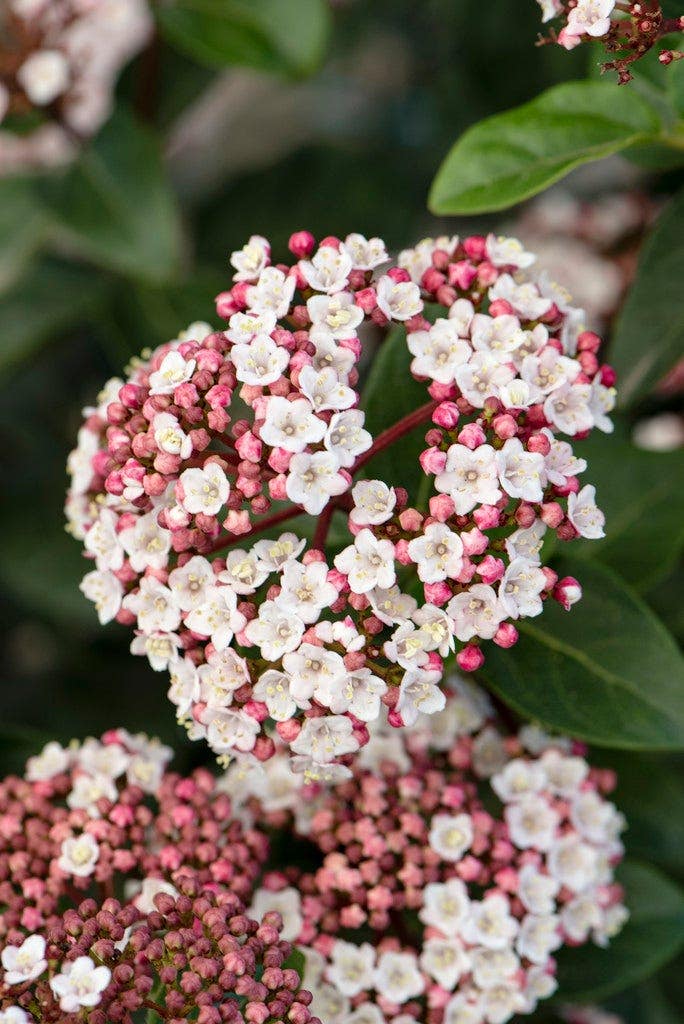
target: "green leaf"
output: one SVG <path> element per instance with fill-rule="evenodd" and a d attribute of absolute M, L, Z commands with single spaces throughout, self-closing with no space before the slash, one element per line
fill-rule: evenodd
<path fill-rule="evenodd" d="M 18 280 L 32 255 L 36 252 L 47 233 L 48 219 L 44 210 L 38 200 L 30 182 L 20 179 L 0 180 L 0 294 Z"/>
<path fill-rule="evenodd" d="M 642 250 L 635 280 L 619 315 L 610 352 L 611 361 L 618 373 L 620 403 L 624 406 L 632 405 L 645 395 L 667 372 L 681 356 L 684 339 L 684 248 L 682 241 L 684 230 L 684 191 L 681 191 L 664 210 Z"/>
<path fill-rule="evenodd" d="M 596 486 L 599 503 L 606 516 L 606 537 L 598 541 L 577 541 L 572 548 L 573 557 L 599 558 L 640 591 L 647 590 L 673 570 L 684 543 L 684 490 L 681 485 L 684 474 L 684 452 L 652 452 L 638 449 L 629 442 L 626 425 L 618 423 L 614 435 L 595 435 L 579 445 L 578 452 L 588 463 L 587 477 Z"/>
<path fill-rule="evenodd" d="M 330 29 L 330 13 L 326 0 L 175 0 L 170 5 L 160 7 L 158 15 L 162 29 L 172 44 L 198 60 L 211 66 L 244 65 L 268 71 L 298 76 L 312 73 L 323 59 Z"/>
<path fill-rule="evenodd" d="M 106 282 L 87 268 L 46 259 L 32 266 L 13 288 L 0 295 L 0 322 L 2 326 L 0 337 L 0 373 L 22 360 L 34 354 L 40 346 L 86 316 L 103 302 Z"/>
<path fill-rule="evenodd" d="M 561 558 L 554 567 L 560 576 L 570 575 L 580 579 L 585 596 L 569 613 L 550 600 L 539 618 L 522 620 L 517 624 L 521 635 L 518 644 L 505 652 L 489 644 L 482 673 L 485 683 L 522 715 L 539 720 L 542 724 L 599 745 L 623 749 L 684 750 L 684 662 L 672 637 L 644 603 L 611 571 L 597 563 Z"/>
<path fill-rule="evenodd" d="M 142 127 L 128 114 L 118 111 L 90 147 L 84 150 L 76 166 L 60 180 L 45 182 L 46 199 L 55 218 L 62 246 L 73 253 L 109 269 L 157 284 L 168 282 L 174 278 L 180 265 L 182 240 L 179 216 L 174 197 L 166 178 L 157 141 L 149 129 Z"/>
<path fill-rule="evenodd" d="M 430 209 L 437 214 L 474 214 L 506 208 L 539 192 L 581 164 L 607 156 L 656 134 L 661 124 L 653 107 L 633 92 L 612 83 L 587 81 L 559 85 L 520 107 L 484 120 L 467 130 L 448 154 L 433 183 L 429 200 Z"/>
<path fill-rule="evenodd" d="M 645 983 L 623 993 L 608 1002 L 606 1009 L 615 1014 L 626 1024 L 681 1024 L 681 1018 L 675 1009 L 665 997 L 657 980 L 650 980 Z"/>
<path fill-rule="evenodd" d="M 384 340 L 372 364 L 362 398 L 362 406 L 366 414 L 365 425 L 375 439 L 383 431 L 430 400 L 426 385 L 415 380 L 408 369 L 412 358 L 407 346 L 405 328 L 396 326 Z M 365 477 L 381 479 L 389 485 L 405 487 L 411 494 L 416 495 L 422 479 L 426 479 L 418 460 L 420 453 L 426 448 L 424 438 L 430 423 L 421 425 L 369 461 L 364 472 Z"/>
<path fill-rule="evenodd" d="M 630 919 L 620 934 L 614 938 L 606 949 L 599 949 L 590 944 L 578 949 L 565 949 L 558 956 L 559 999 L 566 1001 L 596 1001 L 621 991 L 649 977 L 676 955 L 684 945 L 684 895 L 674 883 L 654 868 L 635 862 L 626 861 L 618 870 L 618 877 L 625 889 Z"/>

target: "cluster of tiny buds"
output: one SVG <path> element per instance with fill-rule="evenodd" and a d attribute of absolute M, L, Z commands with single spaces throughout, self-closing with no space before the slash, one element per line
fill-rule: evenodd
<path fill-rule="evenodd" d="M 192 738 L 204 738 L 222 759 L 248 753 L 266 761 L 276 749 L 267 725 L 274 720 L 300 771 L 312 780 L 349 774 L 338 759 L 359 750 L 383 707 L 392 726 L 412 725 L 419 713 L 441 710 L 444 659 L 454 653 L 464 672 L 483 665 L 483 640 L 508 648 L 517 641 L 516 620 L 540 614 L 548 597 L 569 608 L 582 594 L 575 578 L 560 579 L 539 553 L 548 530 L 562 540 L 603 537 L 603 521 L 592 486 L 578 483 L 586 463 L 558 433 L 582 440 L 594 427 L 610 432 L 614 373 L 598 361 L 599 337 L 584 328 L 584 315 L 548 277 L 529 272 L 535 258 L 515 239 L 496 237 L 426 239 L 390 267 L 383 240 L 354 234 L 320 241 L 301 231 L 289 240 L 295 264 L 272 264 L 268 241 L 257 235 L 231 256 L 235 284 L 217 298 L 217 312 L 229 325 L 218 332 L 201 322 L 131 366 L 126 380 L 112 379 L 86 417 L 69 464 L 71 479 L 66 515 L 96 567 L 83 579 L 82 590 L 95 604 L 102 623 L 114 618 L 136 630 L 131 650 L 172 675 L 169 697 Z M 374 439 L 366 429 L 358 387 L 363 325 L 385 328 L 393 322 L 405 328 L 412 376 L 425 384 L 427 401 Z M 419 467 L 428 479 L 425 507 L 418 509 L 419 495 L 369 476 L 375 455 L 419 427 L 428 428 Z M 330 558 L 325 546 L 334 511 L 345 513 L 349 543 Z M 309 541 L 279 527 L 305 514 L 313 518 Z M 422 600 L 399 585 L 409 570 L 422 588 Z M 439 315 L 426 320 L 427 302 Z"/>
<path fill-rule="evenodd" d="M 6 0 L 0 12 L 0 126 L 0 174 L 15 173 L 27 167 L 58 164 L 70 157 L 74 139 L 93 135 L 110 115 L 115 83 L 121 68 L 144 47 L 152 32 L 152 20 L 147 0 Z M 33 127 L 32 132 L 24 130 L 27 123 Z"/>
<path fill-rule="evenodd" d="M 187 779 L 164 770 L 169 751 L 156 742 L 115 729 L 101 738 L 64 748 L 53 742 L 28 762 L 24 778 L 11 777 L 0 783 L 0 900 L 3 904 L 0 991 L 1 1024 L 87 1020 L 90 1024 L 129 1023 L 142 1007 L 173 1024 L 192 1018 L 204 1024 L 259 1024 L 286 1019 L 293 1024 L 308 1024 L 310 995 L 300 991 L 300 975 L 288 962 L 293 948 L 281 935 L 282 920 L 268 909 L 256 919 L 247 907 L 269 847 L 264 834 L 233 819 L 229 797 L 213 775 L 200 769 Z"/>
<path fill-rule="evenodd" d="M 684 31 L 684 17 L 665 18 L 660 0 L 642 0 L 632 3 L 619 0 L 536 0 L 541 5 L 543 22 L 562 17 L 564 24 L 557 34 L 554 29 L 543 42 L 555 42 L 569 50 L 586 40 L 601 39 L 608 53 L 622 54 L 602 64 L 603 70 L 617 71 L 619 84 L 625 84 L 632 79 L 631 65 L 652 49 L 664 35 Z M 684 57 L 684 52 L 663 48 L 659 54 L 660 64 L 667 65 Z"/>
<path fill-rule="evenodd" d="M 352 778 L 333 788 L 307 787 L 290 771 L 284 757 L 266 765 L 231 766 L 227 775 L 243 815 L 296 831 L 311 842 L 323 860 L 317 871 L 303 870 L 300 863 L 282 864 L 265 876 L 253 906 L 277 911 L 283 916 L 283 934 L 303 947 L 306 958 L 305 984 L 313 993 L 312 1011 L 328 1024 L 504 1024 L 515 1016 L 528 1014 L 555 991 L 555 953 L 562 947 L 594 942 L 603 946 L 620 930 L 627 916 L 613 872 L 624 851 L 619 838 L 624 819 L 605 797 L 616 785 L 613 772 L 589 768 L 583 746 L 527 726 L 512 734 L 499 719 L 484 692 L 457 677 L 444 710 L 401 732 L 374 728 L 369 742 L 354 765 Z"/>

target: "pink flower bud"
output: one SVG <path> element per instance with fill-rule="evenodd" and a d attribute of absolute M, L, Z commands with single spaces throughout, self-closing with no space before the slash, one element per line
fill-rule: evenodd
<path fill-rule="evenodd" d="M 582 595 L 582 589 L 578 581 L 572 577 L 568 576 L 560 579 L 553 591 L 553 596 L 567 612 L 571 607 L 581 599 Z"/>
<path fill-rule="evenodd" d="M 472 644 L 468 644 L 458 653 L 456 659 L 459 666 L 464 672 L 473 672 L 478 670 L 484 662 L 484 657 L 480 648 Z"/>
<path fill-rule="evenodd" d="M 354 296 L 354 302 L 368 315 L 372 314 L 377 306 L 377 296 L 374 288 L 370 287 L 357 291 Z"/>
<path fill-rule="evenodd" d="M 509 622 L 505 622 L 499 626 L 493 639 L 495 644 L 504 649 L 514 646 L 518 639 L 519 634 L 515 626 Z"/>
<path fill-rule="evenodd" d="M 535 433 L 530 435 L 526 443 L 526 447 L 528 451 L 538 453 L 547 456 L 551 449 L 551 443 L 547 434 L 543 433 Z"/>
<path fill-rule="evenodd" d="M 599 336 L 593 332 L 589 331 L 584 331 L 578 336 L 577 343 L 577 349 L 579 352 L 583 352 L 587 351 L 596 354 L 599 350 L 601 346 L 601 340 Z"/>
<path fill-rule="evenodd" d="M 444 401 L 439 404 L 433 413 L 432 418 L 433 422 L 442 428 L 451 430 L 456 427 L 459 419 L 459 411 L 456 403 Z"/>
<path fill-rule="evenodd" d="M 496 506 L 482 505 L 479 509 L 475 509 L 472 514 L 479 530 L 492 529 L 498 527 L 501 519 L 501 512 Z"/>
<path fill-rule="evenodd" d="M 236 440 L 235 445 L 236 450 L 241 459 L 254 463 L 259 463 L 262 455 L 263 448 L 262 443 L 251 431 L 247 431 L 241 437 Z"/>
<path fill-rule="evenodd" d="M 464 552 L 469 556 L 478 555 L 483 554 L 489 544 L 488 538 L 482 533 L 478 527 L 476 527 L 460 534 Z"/>
<path fill-rule="evenodd" d="M 458 435 L 458 442 L 471 450 L 475 449 L 486 442 L 486 435 L 480 426 L 475 423 L 467 423 L 461 430 Z"/>
<path fill-rule="evenodd" d="M 406 269 L 398 267 L 393 267 L 387 272 L 387 276 L 397 283 L 407 283 L 411 281 L 411 277 Z"/>
<path fill-rule="evenodd" d="M 447 603 L 452 597 L 451 589 L 445 580 L 437 583 L 425 584 L 424 589 L 425 600 L 430 603 L 440 607 Z"/>
<path fill-rule="evenodd" d="M 403 565 L 409 565 L 413 563 L 408 551 L 408 541 L 404 539 L 400 539 L 395 546 L 395 558 Z"/>
<path fill-rule="evenodd" d="M 268 485 L 270 497 L 274 500 L 286 500 L 287 496 L 286 485 L 287 479 L 284 473 L 281 473 L 271 480 Z"/>
<path fill-rule="evenodd" d="M 292 234 L 289 239 L 288 244 L 288 248 L 298 259 L 307 258 L 313 251 L 315 247 L 315 239 L 312 233 L 306 230 L 302 230 Z"/>
<path fill-rule="evenodd" d="M 541 519 L 550 529 L 556 529 L 564 519 L 564 512 L 561 506 L 556 502 L 549 502 L 541 505 Z"/>
<path fill-rule="evenodd" d="M 492 426 L 497 436 L 503 440 L 515 437 L 517 435 L 518 427 L 517 422 L 511 414 L 507 413 L 503 413 L 495 416 L 492 422 Z"/>
<path fill-rule="evenodd" d="M 468 261 L 464 260 L 449 265 L 448 275 L 449 283 L 465 292 L 470 289 L 477 276 L 477 268 Z"/>
<path fill-rule="evenodd" d="M 447 521 L 455 512 L 455 506 L 453 500 L 447 494 L 439 494 L 431 497 L 429 503 L 430 515 L 437 521 L 443 523 Z"/>
<path fill-rule="evenodd" d="M 490 304 L 488 312 L 491 317 L 497 317 L 507 315 L 514 315 L 514 309 L 507 300 L 501 299 L 497 299 Z"/>
<path fill-rule="evenodd" d="M 487 555 L 479 564 L 476 571 L 485 584 L 491 584 L 502 578 L 505 571 L 505 566 L 503 561 L 491 555 Z"/>
<path fill-rule="evenodd" d="M 399 515 L 399 521 L 402 529 L 408 532 L 417 532 L 421 527 L 424 517 L 415 508 L 407 508 Z"/>

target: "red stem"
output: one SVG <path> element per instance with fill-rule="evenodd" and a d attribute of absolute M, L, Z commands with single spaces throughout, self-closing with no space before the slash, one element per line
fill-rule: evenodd
<path fill-rule="evenodd" d="M 333 499 L 325 508 L 319 517 L 312 542 L 312 548 L 323 551 L 331 523 L 332 518 L 336 507 L 336 499 Z"/>
<path fill-rule="evenodd" d="M 350 471 L 353 476 L 377 454 L 388 447 L 416 427 L 431 419 L 433 413 L 439 403 L 435 401 L 431 401 L 403 418 L 380 434 L 369 449 L 359 457 Z"/>

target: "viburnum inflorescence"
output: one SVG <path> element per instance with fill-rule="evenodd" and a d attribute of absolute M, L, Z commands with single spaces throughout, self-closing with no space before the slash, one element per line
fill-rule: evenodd
<path fill-rule="evenodd" d="M 169 748 L 118 729 L 101 738 L 64 748 L 53 742 L 28 762 L 24 778 L 10 777 L 0 783 L 0 965 L 0 1020 L 5 1024 L 78 1021 L 99 1024 L 143 1019 L 179 1023 L 190 1019 L 205 1024 L 287 1021 L 308 1024 L 310 995 L 300 989 L 300 975 L 287 964 L 293 947 L 281 938 L 282 920 L 270 911 L 256 919 L 246 910 L 268 847 L 265 835 L 253 827 L 245 828 L 232 817 L 230 799 L 210 773 L 200 770 L 185 779 L 166 770 Z"/>
<path fill-rule="evenodd" d="M 384 705 L 391 725 L 401 726 L 445 705 L 440 685 L 445 660 L 454 650 L 460 667 L 471 672 L 482 665 L 484 639 L 508 648 L 517 641 L 516 619 L 539 614 L 549 596 L 568 608 L 582 595 L 579 584 L 543 565 L 540 552 L 547 529 L 563 540 L 602 537 L 604 524 L 591 487 L 578 484 L 586 463 L 558 433 L 581 438 L 593 428 L 612 430 L 607 414 L 614 404 L 613 371 L 598 362 L 599 337 L 583 329 L 584 315 L 557 285 L 528 271 L 535 258 L 515 240 L 495 236 L 425 240 L 390 269 L 383 241 L 356 235 L 316 243 L 306 231 L 289 241 L 295 264 L 272 264 L 269 242 L 257 235 L 231 257 L 236 284 L 217 299 L 217 313 L 229 323 L 222 331 L 200 323 L 131 365 L 126 380 L 111 380 L 86 418 L 68 465 L 72 478 L 67 508 L 71 529 L 96 565 L 81 584 L 104 623 L 114 618 L 135 628 L 132 652 L 147 655 L 153 668 L 172 672 L 170 698 L 193 738 L 205 737 L 219 756 L 252 753 L 264 761 L 275 749 L 265 724 L 273 719 L 299 770 L 312 777 L 344 777 L 350 770 L 336 760 L 359 749 Z M 365 428 L 358 387 L 362 325 L 403 324 L 412 356 L 411 373 L 426 384 L 426 402 L 374 439 Z M 429 493 L 422 511 L 419 496 L 372 477 L 373 456 L 420 427 L 429 427 L 420 461 Z M 325 545 L 336 508 L 347 514 L 347 544 L 330 557 Z M 317 518 L 309 542 L 281 526 L 304 513 Z"/>
<path fill-rule="evenodd" d="M 0 127 L 0 174 L 12 174 L 27 167 L 56 165 L 68 159 L 73 149 L 74 137 L 91 137 L 110 115 L 114 88 L 120 69 L 144 47 L 151 35 L 153 24 L 147 0 L 5 0 L 0 11 Z"/>
<path fill-rule="evenodd" d="M 557 43 L 569 50 L 586 41 L 600 39 L 611 59 L 603 63 L 602 70 L 617 71 L 619 84 L 628 83 L 632 79 L 631 65 L 652 49 L 667 34 L 684 32 L 684 17 L 665 18 L 660 0 L 640 0 L 634 3 L 617 0 L 537 0 L 541 7 L 544 23 L 561 18 L 564 23 L 560 33 L 552 30 L 548 37 L 539 41 L 543 43 Z M 684 57 L 682 51 L 662 48 L 659 54 L 659 61 L 666 66 Z"/>
<path fill-rule="evenodd" d="M 443 711 L 402 732 L 373 728 L 371 739 L 355 763 L 352 778 L 329 790 L 303 785 L 289 771 L 286 758 L 228 768 L 227 782 L 248 815 L 290 831 L 291 826 L 316 849 L 320 866 L 306 869 L 300 848 L 295 859 L 267 873 L 252 905 L 282 913 L 286 935 L 304 947 L 307 965 L 304 984 L 313 992 L 312 1011 L 328 1024 L 500 1024 L 528 1013 L 555 991 L 556 954 L 563 947 L 593 942 L 605 946 L 628 917 L 613 870 L 621 859 L 623 818 L 606 797 L 615 784 L 613 772 L 589 768 L 582 745 L 546 735 L 531 725 L 513 732 L 501 722 L 482 690 L 458 679 Z"/>

